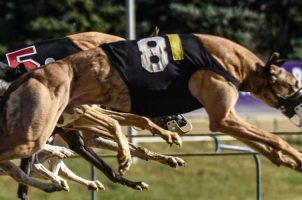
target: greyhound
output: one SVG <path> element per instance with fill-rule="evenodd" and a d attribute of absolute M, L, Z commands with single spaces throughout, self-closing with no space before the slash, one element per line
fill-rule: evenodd
<path fill-rule="evenodd" d="M 89 32 L 91 33 L 83 33 L 67 36 L 74 45 L 81 50 L 93 47 L 100 44 L 105 42 L 122 40 L 122 38 L 101 33 Z M 21 49 L 14 52 L 8 53 L 6 54 L 7 62 L 11 62 L 13 65 L 13 67 L 17 67 L 17 64 L 23 62 L 26 64 L 31 64 L 38 65 L 40 64 L 31 59 L 22 59 L 27 56 L 28 50 L 32 50 L 32 48 L 35 48 L 33 44 L 32 46 Z M 7 81 L 9 82 L 15 79 L 18 75 L 28 71 L 24 68 L 17 68 L 17 70 L 8 70 L 8 67 L 3 65 L 1 71 L 1 92 L 3 93 L 10 83 L 5 82 Z M 188 132 L 181 129 L 176 121 L 172 120 L 174 126 L 166 127 L 167 128 L 177 130 L 181 133 Z M 152 127 L 152 123 L 146 122 L 148 123 L 142 126 L 151 126 L 152 130 L 156 133 L 160 134 L 165 132 L 165 130 L 160 130 L 155 126 Z M 172 138 L 169 134 L 171 133 L 166 132 L 164 136 L 168 143 L 173 143 Z M 50 58 L 45 58 L 45 62 L 49 62 L 49 60 L 53 59 L 52 56 L 58 58 L 56 54 L 52 55 L 52 52 L 46 52 Z M 136 117 L 131 120 L 136 121 L 136 124 L 141 122 L 144 123 L 144 119 L 143 121 Z M 165 121 L 161 126 L 167 126 L 170 122 L 166 123 Z M 42 47 L 48 46 L 44 41 Z M 63 47 L 67 52 L 69 47 Z M 158 30 L 159 29 L 155 30 L 155 34 L 157 34 Z M 53 43 L 57 42 L 55 41 L 52 42 L 52 47 L 54 46 Z M 57 51 L 60 51 L 60 49 L 56 48 Z M 182 117 L 181 120 L 185 120 Z M 41 48 L 44 50 L 45 54 L 45 49 Z M 40 48 L 39 50 L 38 54 L 40 52 Z M 18 56 L 20 57 L 18 61 Z M 2 80 L 5 79 L 6 81 Z M 119 116 L 122 117 L 122 115 Z M 187 123 L 187 121 L 184 122 Z M 63 55 L 58 55 L 61 56 Z M 179 116 L 178 119 L 179 121 Z M 83 122 L 82 125 L 83 127 Z M 19 170 L 14 170 L 17 171 Z"/>
<path fill-rule="evenodd" d="M 300 171 L 302 158 L 300 153 L 281 138 L 272 134 L 257 128 L 240 119 L 236 114 L 234 107 L 238 97 L 238 91 L 248 91 L 272 107 L 280 109 L 288 116 L 294 115 L 293 104 L 300 104 L 300 87 L 298 81 L 292 74 L 277 66 L 278 62 L 276 54 L 265 64 L 251 52 L 242 46 L 224 38 L 208 35 L 197 34 L 181 36 L 174 34 L 143 39 L 136 41 L 122 41 L 83 51 L 56 62 L 49 64 L 19 78 L 9 87 L 2 100 L 0 148 L 0 158 L 1 162 L 12 159 L 29 156 L 41 149 L 46 143 L 60 116 L 65 109 L 71 110 L 82 104 L 103 104 L 119 111 L 140 114 L 149 117 L 186 112 L 203 106 L 209 115 L 210 130 L 223 132 L 233 136 L 246 143 L 262 153 L 276 164 L 293 168 Z M 123 149 L 120 154 L 125 167 L 131 163 L 130 153 Z M 138 76 L 130 76 L 130 72 L 141 73 L 143 80 Z M 157 98 L 147 99 L 160 94 L 167 96 L 157 96 Z M 129 67 L 128 61 L 133 64 L 133 68 Z"/>
<path fill-rule="evenodd" d="M 18 67 L 19 63 L 23 63 L 27 69 L 33 69 L 39 66 L 44 63 L 48 63 L 56 59 L 59 59 L 76 52 L 98 46 L 103 43 L 123 40 L 123 38 L 111 35 L 101 33 L 93 32 L 87 32 L 68 36 L 65 38 L 54 40 L 39 42 L 35 44 L 13 52 L 7 53 L 6 56 L 1 59 L 3 62 L 7 62 L 11 67 Z M 2 66 L 1 73 L 2 82 L 1 83 L 1 92 L 5 91 L 9 85 L 6 81 L 10 81 L 16 78 L 15 76 L 21 73 L 24 73 L 24 68 L 16 68 L 21 69 L 20 71 L 8 70 L 8 68 Z M 181 140 L 179 136 L 175 133 L 166 131 L 162 129 L 161 131 L 157 131 L 157 134 L 161 135 L 169 144 L 173 143 L 180 144 Z M 129 152 L 126 140 L 119 129 L 111 131 L 115 135 L 115 139 L 117 140 L 121 150 Z M 188 132 L 182 130 L 178 125 L 178 123 L 171 123 L 174 125 L 169 129 L 177 130 L 183 133 Z M 189 123 L 182 117 L 180 122 L 186 122 L 182 124 Z M 120 165 L 124 165 L 121 160 L 120 155 L 118 155 Z M 103 116 L 103 120 L 110 120 L 110 117 Z M 42 54 L 33 53 L 30 51 L 38 52 L 42 52 Z M 116 123 L 113 119 L 109 124 Z M 120 172 L 122 173 L 126 170 L 121 169 Z M 157 34 L 158 30 L 155 30 L 155 34 Z M 176 120 L 171 120 L 171 122 L 176 122 Z M 46 55 L 49 57 L 42 57 Z M 127 165 L 123 167 L 128 168 Z M 24 58 L 23 60 L 20 58 Z"/>

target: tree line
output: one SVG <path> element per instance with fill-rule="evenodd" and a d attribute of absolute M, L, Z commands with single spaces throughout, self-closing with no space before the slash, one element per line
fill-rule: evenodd
<path fill-rule="evenodd" d="M 278 51 L 285 57 L 293 59 L 298 59 L 302 57 L 302 1 L 290 0 L 276 0 L 272 1 L 248 0 L 193 0 L 189 1 L 185 0 L 173 0 L 169 1 L 161 0 L 136 0 L 136 27 L 137 37 L 149 36 L 155 26 L 160 27 L 161 33 L 202 33 L 219 35 L 233 40 L 255 51 L 259 54 L 266 55 L 274 51 Z M 44 0 L 5 0 L 0 2 L 0 49 L 1 53 L 36 41 L 52 38 L 62 37 L 69 34 L 88 31 L 100 31 L 125 37 L 126 23 L 126 4 L 124 0 L 62 0 L 58 1 Z"/>

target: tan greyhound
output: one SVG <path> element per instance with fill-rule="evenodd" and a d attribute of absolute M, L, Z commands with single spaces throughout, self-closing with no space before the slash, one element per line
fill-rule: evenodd
<path fill-rule="evenodd" d="M 124 120 L 128 124 L 133 124 L 141 128 L 151 130 L 152 134 L 157 134 L 163 137 L 167 142 L 171 144 L 173 143 L 180 144 L 181 141 L 179 137 L 176 133 L 170 132 L 159 127 L 149 120 L 149 119 L 138 116 L 125 113 L 115 113 L 111 110 L 110 115 L 105 116 L 106 113 L 98 111 L 92 111 L 91 107 L 83 105 L 82 110 L 90 110 L 87 113 L 83 112 L 72 115 L 65 114 L 63 119 L 64 123 L 62 126 L 81 116 L 81 120 L 76 120 L 76 123 L 72 123 L 73 129 L 77 126 L 81 129 L 87 130 L 93 131 L 93 128 L 90 130 L 90 127 L 95 126 L 102 127 L 95 129 L 98 134 L 103 134 L 111 136 L 108 131 L 105 131 L 106 127 L 109 128 L 113 125 L 111 133 L 115 133 L 115 130 L 120 130 L 118 123 L 114 120 Z M 67 36 L 70 40 L 72 45 L 74 45 L 81 50 L 83 50 L 98 46 L 103 43 L 108 42 L 123 40 L 122 38 L 115 36 L 102 33 L 92 32 L 83 33 Z M 9 162 L 2 165 L 3 169 L 7 171 L 10 175 L 19 182 L 21 177 L 25 177 L 20 180 L 24 183 L 29 182 L 29 185 L 37 186 L 40 183 L 27 177 L 12 163 Z M 128 143 L 120 131 L 115 134 L 113 134 L 114 138 L 121 142 L 117 144 Z M 59 190 L 60 185 L 66 190 L 66 185 L 64 181 L 58 181 L 54 179 L 54 183 L 58 183 L 59 185 L 55 186 L 53 190 Z M 10 83 L 1 80 L 1 95 L 6 90 Z M 52 191 L 53 185 L 48 186 L 45 184 L 40 184 L 40 188 L 47 191 Z M 52 57 L 53 53 L 47 48 L 43 50 L 47 57 Z M 178 160 L 173 158 L 169 160 L 169 164 L 174 167 Z M 16 55 L 20 56 L 22 51 L 18 50 L 13 53 L 7 53 L 13 56 L 16 52 Z M 154 155 L 156 159 L 161 159 L 161 157 L 151 153 L 150 157 Z M 54 39 L 49 42 L 53 46 L 56 42 Z M 113 115 L 117 116 L 117 119 L 111 119 Z M 154 35 L 158 33 L 158 29 L 155 29 Z M 6 56 L 7 60 L 14 57 Z M 11 80 L 12 80 L 12 77 L 7 77 Z M 60 151 L 55 151 L 56 153 L 60 153 Z M 90 115 L 91 113 L 95 116 L 94 117 Z M 160 162 L 168 162 L 163 160 Z M 42 165 L 38 163 L 36 166 Z M 104 124 L 97 124 L 101 122 Z M 33 46 L 29 47 L 33 49 Z M 20 58 L 19 62 L 22 62 Z M 91 138 L 90 141 L 94 141 Z M 10 172 L 9 169 L 13 169 Z M 65 47 L 60 47 L 61 48 L 67 48 Z M 41 49 L 39 49 L 38 54 Z"/>
<path fill-rule="evenodd" d="M 86 50 L 90 48 L 94 48 L 104 43 L 123 40 L 123 38 L 107 34 L 95 32 L 86 32 L 88 33 L 83 33 L 67 36 L 71 43 L 67 43 L 67 45 L 73 45 L 80 50 Z M 161 136 L 170 144 L 174 143 L 181 144 L 181 140 L 179 136 L 175 133 L 162 129 L 157 126 L 149 120 L 146 125 L 145 120 L 140 119 L 140 116 L 132 119 L 138 124 L 142 122 L 144 127 L 148 126 L 155 133 Z M 118 143 L 121 149 L 129 152 L 127 143 L 126 139 L 121 132 L 119 127 L 117 124 L 116 120 L 112 119 L 104 114 L 100 113 L 101 116 L 97 116 L 99 120 L 98 123 L 102 122 L 100 120 L 111 121 L 105 124 L 109 127 L 113 125 L 114 129 L 110 131 L 114 136 L 114 138 Z M 16 58 L 22 50 L 19 50 L 12 53 L 6 54 L 6 57 L 9 61 L 9 58 Z M 5 91 L 10 84 L 3 81 L 1 84 L 1 94 Z M 51 57 L 53 53 L 46 49 L 46 54 Z M 55 41 L 51 40 L 51 45 L 55 44 Z M 158 30 L 156 28 L 154 34 L 157 34 Z M 119 160 L 122 166 L 123 164 L 121 163 L 122 158 Z M 121 174 L 125 170 L 120 170 Z M 99 113 L 95 112 L 93 113 L 96 115 Z M 95 123 L 97 123 L 95 117 L 94 119 Z M 28 50 L 29 48 L 23 48 Z M 26 61 L 25 64 L 29 64 Z M 64 48 L 69 48 L 67 47 L 61 47 Z M 30 48 L 33 48 L 31 45 Z M 23 57 L 27 54 L 23 55 Z M 83 121 L 81 124 L 83 125 Z M 10 56 L 7 55 L 12 55 Z M 27 59 L 30 60 L 32 59 Z"/>
<path fill-rule="evenodd" d="M 302 156 L 299 152 L 279 137 L 255 127 L 240 119 L 236 114 L 234 107 L 238 97 L 238 90 L 250 92 L 271 106 L 278 108 L 288 109 L 280 99 L 288 100 L 301 90 L 295 77 L 291 74 L 276 66 L 276 59 L 274 55 L 266 65 L 251 52 L 245 48 L 224 38 L 208 35 L 196 35 L 182 36 L 176 35 L 162 36 L 134 41 L 118 42 L 81 52 L 36 70 L 21 77 L 12 84 L 3 98 L 1 124 L 0 147 L 0 160 L 4 161 L 16 158 L 25 157 L 43 148 L 64 109 L 71 110 L 77 106 L 84 104 L 102 104 L 123 112 L 143 113 L 148 116 L 179 113 L 194 109 L 198 106 L 205 108 L 209 116 L 211 130 L 224 132 L 245 142 L 262 153 L 275 163 L 293 168 L 297 170 L 301 169 Z M 124 64 L 123 59 L 132 62 L 128 54 L 142 63 L 136 68 L 126 67 L 129 63 Z M 125 168 L 130 161 L 130 153 L 123 149 L 120 153 Z M 140 82 L 139 76 L 127 77 L 130 68 L 131 73 L 142 72 L 147 78 Z M 159 91 L 163 93 L 172 88 L 166 95 L 150 99 L 146 98 Z M 200 64 L 191 68 L 178 68 L 188 63 L 193 65 L 197 63 Z M 165 79 L 160 76 L 152 78 L 162 72 L 169 73 Z M 205 56 L 206 60 L 200 60 L 200 56 Z M 181 66 L 170 67 L 170 63 Z M 125 57 L 119 57 L 122 53 Z M 205 64 L 202 69 L 201 63 Z M 172 87 L 181 88 L 177 90 Z M 154 85 L 154 81 L 159 83 Z M 144 93 L 140 93 L 143 89 Z"/>

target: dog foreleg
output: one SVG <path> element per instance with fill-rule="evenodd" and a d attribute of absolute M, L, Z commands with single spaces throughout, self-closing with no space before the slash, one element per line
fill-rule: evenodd
<path fill-rule="evenodd" d="M 121 128 L 118 122 L 119 121 L 117 121 L 102 113 L 97 113 L 90 108 L 92 107 L 81 106 L 80 108 L 76 108 L 75 110 L 78 114 L 79 113 L 84 115 L 79 119 L 73 122 L 67 127 L 64 129 L 67 129 L 71 127 L 74 129 L 83 130 L 87 129 L 87 127 L 88 126 L 83 125 L 81 121 L 84 120 L 88 120 L 101 127 L 103 127 L 108 130 L 107 134 L 110 133 L 119 146 L 118 155 L 117 154 L 119 165 L 119 170 L 120 174 L 124 174 L 127 170 L 129 170 L 132 162 L 128 142 L 126 137 L 122 132 Z M 102 132 L 96 132 L 94 133 L 102 135 Z M 91 125 L 89 125 L 88 127 L 89 129 Z"/>
<path fill-rule="evenodd" d="M 181 145 L 182 141 L 180 137 L 176 132 L 172 132 L 164 129 L 160 127 L 151 121 L 150 119 L 133 114 L 129 113 L 124 113 L 107 110 L 95 106 L 93 110 L 95 112 L 101 112 L 107 115 L 116 120 L 123 126 L 135 126 L 142 129 L 146 129 L 150 131 L 153 134 L 159 135 L 161 137 L 168 143 L 171 144 L 175 143 L 173 144 Z"/>
<path fill-rule="evenodd" d="M 152 160 L 160 162 L 160 163 L 168 165 L 172 167 L 183 166 L 185 165 L 185 161 L 178 157 L 162 155 L 151 151 L 143 147 L 141 147 L 134 145 L 130 143 L 130 152 L 132 156 L 135 156 L 147 161 Z M 116 151 L 118 148 L 117 144 L 114 141 L 100 137 L 95 137 L 92 135 L 88 134 L 84 134 L 84 136 L 85 144 L 90 147 L 96 148 L 107 149 L 114 151 Z"/>
<path fill-rule="evenodd" d="M 258 138 L 251 139 L 247 139 L 243 136 L 239 137 L 236 138 L 240 140 L 241 140 L 253 148 L 257 150 L 265 156 L 275 164 L 279 166 L 280 165 L 296 169 L 296 170 L 301 171 L 301 168 L 302 160 L 299 154 L 300 154 L 297 150 L 292 147 L 285 141 L 281 138 L 272 134 L 268 133 L 265 134 L 273 136 L 271 137 L 271 141 L 266 142 L 266 138 L 261 142 L 262 144 L 256 143 L 259 142 Z M 238 122 L 242 122 L 239 124 L 246 129 L 247 133 L 249 131 L 253 132 L 258 129 L 252 125 L 248 124 L 248 123 L 241 120 L 242 119 L 237 119 Z M 260 133 L 263 133 L 265 131 L 259 130 Z M 279 145 L 275 144 L 279 143 Z M 294 152 L 293 154 L 290 152 Z"/>
<path fill-rule="evenodd" d="M 278 166 L 280 166 L 280 165 L 292 168 L 294 161 L 294 160 L 288 157 L 283 155 L 278 151 L 263 144 L 246 140 L 240 139 L 242 138 L 237 138 L 238 140 L 242 140 L 241 141 L 249 146 L 263 155 L 270 160 L 270 161 Z"/>
<path fill-rule="evenodd" d="M 189 87 L 192 93 L 204 106 L 209 116 L 210 122 L 210 127 L 211 131 L 219 131 L 225 133 L 242 140 L 261 143 L 274 150 L 274 154 L 267 154 L 270 158 L 270 160 L 273 160 L 272 156 L 282 159 L 287 164 L 285 165 L 301 171 L 302 155 L 285 141 L 281 138 L 263 130 L 259 129 L 252 125 L 240 119 L 236 114 L 234 107 L 238 97 L 238 91 L 231 84 L 226 82 L 224 78 L 212 72 L 201 72 L 193 75 L 193 78 L 190 80 Z M 211 92 L 205 92 L 207 88 L 211 88 Z M 290 159 L 286 159 L 285 156 L 290 156 Z"/>

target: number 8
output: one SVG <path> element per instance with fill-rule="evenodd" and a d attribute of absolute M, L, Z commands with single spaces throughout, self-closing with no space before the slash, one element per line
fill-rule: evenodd
<path fill-rule="evenodd" d="M 167 45 L 166 44 L 165 38 L 161 37 L 152 37 L 150 38 L 142 39 L 137 42 L 138 46 L 138 48 L 142 54 L 141 55 L 141 63 L 143 68 L 152 73 L 160 72 L 164 70 L 169 63 L 168 54 L 166 50 L 165 50 Z"/>

